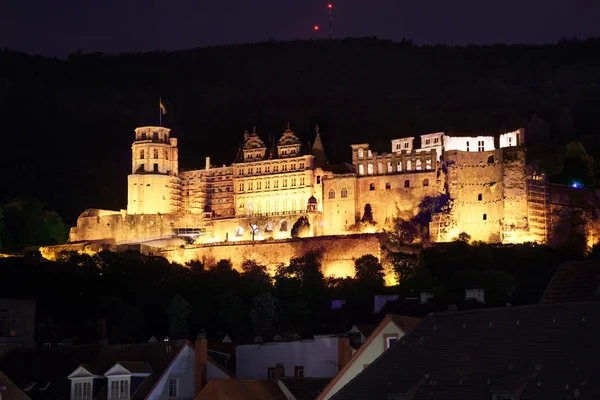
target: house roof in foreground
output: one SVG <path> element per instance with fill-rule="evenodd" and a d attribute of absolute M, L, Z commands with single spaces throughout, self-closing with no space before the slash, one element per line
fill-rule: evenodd
<path fill-rule="evenodd" d="M 287 400 L 285 396 L 279 387 L 276 381 L 272 380 L 246 380 L 224 379 L 212 379 L 195 398 L 195 400 L 263 400 L 267 399 L 272 400 Z"/>
<path fill-rule="evenodd" d="M 600 302 L 566 303 L 451 312 L 430 315 L 411 332 L 371 364 L 334 396 L 334 400 L 406 398 L 413 400 L 461 399 L 465 400 L 491 398 L 492 394 L 509 393 L 519 394 L 520 400 L 577 398 L 582 400 L 600 398 L 600 381 L 598 377 L 598 359 L 600 355 L 600 342 L 597 337 L 600 327 Z"/>
<path fill-rule="evenodd" d="M 321 393 L 331 380 L 330 378 L 299 378 L 283 377 L 278 379 L 287 389 L 292 394 L 296 400 L 314 400 Z"/>
<path fill-rule="evenodd" d="M 559 265 L 544 294 L 539 302 L 544 304 L 596 300 L 600 300 L 600 260 L 591 260 L 569 262 Z"/>

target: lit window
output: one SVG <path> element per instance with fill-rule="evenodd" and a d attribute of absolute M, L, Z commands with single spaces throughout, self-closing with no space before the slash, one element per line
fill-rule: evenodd
<path fill-rule="evenodd" d="M 382 163 L 378 163 L 378 174 L 383 174 L 384 170 L 383 172 L 383 165 Z"/>
<path fill-rule="evenodd" d="M 401 172 L 402 170 L 402 163 L 401 161 L 397 161 L 397 172 Z"/>
<path fill-rule="evenodd" d="M 367 167 L 367 173 L 370 175 L 374 174 L 373 173 L 373 166 L 370 162 Z"/>
<path fill-rule="evenodd" d="M 388 173 L 392 173 L 393 171 L 392 167 L 392 163 L 390 162 L 388 162 L 387 167 L 387 171 Z"/>
<path fill-rule="evenodd" d="M 412 169 L 412 164 L 411 160 L 408 160 L 406 166 L 407 171 L 413 170 Z"/>
<path fill-rule="evenodd" d="M 347 198 L 348 196 L 348 191 L 346 187 L 342 187 L 341 192 L 341 198 Z"/>
<path fill-rule="evenodd" d="M 335 190 L 332 188 L 331 188 L 328 193 L 328 198 L 331 199 L 335 199 Z"/>
<path fill-rule="evenodd" d="M 176 378 L 170 378 L 169 381 L 169 398 L 177 398 L 178 396 L 178 379 Z"/>
<path fill-rule="evenodd" d="M 363 158 L 364 156 L 364 152 L 362 148 L 359 148 L 358 151 L 358 158 Z"/>
<path fill-rule="evenodd" d="M 417 171 L 421 170 L 421 160 L 417 160 L 416 163 L 416 170 L 419 170 Z"/>
<path fill-rule="evenodd" d="M 144 159 L 145 157 L 145 152 L 146 151 L 142 150 L 140 152 L 140 159 Z"/>
<path fill-rule="evenodd" d="M 372 157 L 372 151 L 371 150 L 367 150 L 368 157 Z"/>
<path fill-rule="evenodd" d="M 359 175 L 364 175 L 364 165 L 359 165 Z"/>

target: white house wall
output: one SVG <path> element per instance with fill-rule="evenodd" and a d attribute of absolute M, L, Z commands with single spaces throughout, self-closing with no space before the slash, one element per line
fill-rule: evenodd
<path fill-rule="evenodd" d="M 194 396 L 194 350 L 186 345 L 181 351 L 174 361 L 165 372 L 154 388 L 154 390 L 147 396 L 147 400 L 169 400 L 168 383 L 170 378 L 178 378 L 178 399 L 192 399 Z"/>
<path fill-rule="evenodd" d="M 478 142 L 483 140 L 484 144 L 484 151 L 490 151 L 495 149 L 494 140 L 492 136 L 461 137 L 460 137 L 444 136 L 444 150 L 446 151 L 457 150 L 461 151 L 478 152 Z"/>
<path fill-rule="evenodd" d="M 304 366 L 304 377 L 312 377 L 330 378 L 336 375 L 338 368 L 338 337 L 331 338 L 319 338 L 312 340 L 270 343 L 259 345 L 248 345 L 238 346 L 236 350 L 236 374 L 239 379 L 268 379 L 268 367 L 274 367 L 279 363 L 283 363 L 285 370 L 285 376 L 294 376 L 294 366 Z"/>
<path fill-rule="evenodd" d="M 398 339 L 405 335 L 404 334 L 397 325 L 390 321 L 389 321 L 385 327 L 376 335 L 370 343 L 362 344 L 367 347 L 359 349 L 360 354 L 357 352 L 350 360 L 351 365 L 345 370 L 343 374 L 327 394 L 323 398 L 323 400 L 329 399 L 345 386 L 348 382 L 358 375 L 364 368 L 364 366 L 371 363 L 384 352 L 384 335 L 391 334 L 398 334 Z"/>

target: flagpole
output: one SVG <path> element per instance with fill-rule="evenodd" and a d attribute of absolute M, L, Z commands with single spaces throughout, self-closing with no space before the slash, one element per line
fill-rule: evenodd
<path fill-rule="evenodd" d="M 162 100 L 159 96 L 159 126 L 162 127 L 162 106 L 161 108 L 162 102 Z"/>

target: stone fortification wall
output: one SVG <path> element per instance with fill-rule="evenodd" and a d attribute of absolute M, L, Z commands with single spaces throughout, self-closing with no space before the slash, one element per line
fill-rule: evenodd
<path fill-rule="evenodd" d="M 528 219 L 527 179 L 526 172 L 526 155 L 524 146 L 517 147 L 508 147 L 502 149 L 503 159 L 504 210 L 503 242 L 520 242 L 532 240 L 533 236 L 529 234 Z"/>
<path fill-rule="evenodd" d="M 501 150 L 477 152 L 470 152 L 454 150 L 446 153 L 448 189 L 449 194 L 453 201 L 451 216 L 452 226 L 447 233 L 451 236 L 455 236 L 462 232 L 468 233 L 473 240 L 479 240 L 489 242 L 500 242 L 502 238 L 501 229 L 504 216 L 503 163 L 503 154 Z M 443 238 L 447 240 L 452 238 Z"/>
<path fill-rule="evenodd" d="M 442 181 L 437 181 L 437 172 L 433 170 L 408 173 L 361 177 L 357 178 L 356 190 L 357 200 L 357 210 L 358 218 L 362 218 L 366 204 L 370 204 L 373 212 L 373 216 L 379 227 L 391 222 L 396 216 L 396 206 L 401 214 L 411 217 L 417 214 L 420 202 L 427 196 L 438 197 L 443 189 Z"/>
<path fill-rule="evenodd" d="M 291 240 L 227 243 L 213 244 L 194 247 L 164 249 L 142 246 L 142 251 L 146 253 L 152 253 L 166 257 L 170 261 L 184 264 L 193 260 L 198 260 L 211 264 L 223 259 L 229 259 L 237 269 L 246 260 L 253 260 L 273 270 L 281 263 L 288 264 L 290 258 L 303 256 L 307 251 L 323 251 L 323 271 L 326 276 L 354 276 L 354 260 L 369 253 L 381 259 L 381 242 L 382 238 L 380 234 L 356 234 L 358 235 L 334 236 L 327 236 Z"/>

